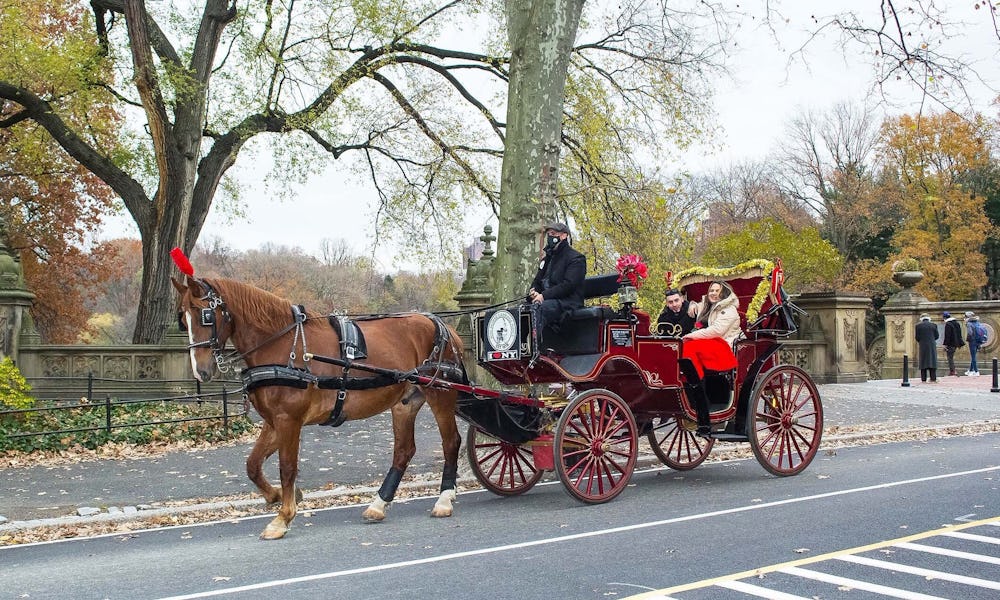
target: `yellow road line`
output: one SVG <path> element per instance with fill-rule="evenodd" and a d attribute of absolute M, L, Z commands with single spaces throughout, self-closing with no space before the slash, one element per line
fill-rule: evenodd
<path fill-rule="evenodd" d="M 668 597 L 672 594 L 708 587 L 718 583 L 738 580 L 770 573 L 791 567 L 806 565 L 815 563 L 845 555 L 866 552 L 902 543 L 915 541 L 983 525 L 1000 525 L 1000 516 L 971 522 L 945 526 L 939 529 L 934 530 L 899 538 L 796 560 L 737 573 L 699 581 L 663 589 L 646 592 L 628 597 L 622 600 L 653 600 L 659 598 Z"/>

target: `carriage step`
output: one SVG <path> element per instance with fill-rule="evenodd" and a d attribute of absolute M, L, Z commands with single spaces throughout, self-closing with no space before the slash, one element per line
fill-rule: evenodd
<path fill-rule="evenodd" d="M 748 436 L 740 434 L 718 432 L 712 434 L 712 438 L 718 441 L 727 442 L 748 442 L 749 440 Z"/>

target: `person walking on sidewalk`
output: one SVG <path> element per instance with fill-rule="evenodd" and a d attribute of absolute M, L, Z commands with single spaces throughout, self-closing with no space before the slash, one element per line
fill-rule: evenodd
<path fill-rule="evenodd" d="M 936 341 L 939 336 L 937 326 L 931 322 L 929 315 L 925 313 L 920 316 L 920 320 L 915 328 L 915 338 L 918 343 L 918 360 L 922 382 L 927 382 L 929 374 L 931 383 L 937 383 L 936 371 L 937 367 Z"/>
<path fill-rule="evenodd" d="M 977 360 L 977 353 L 980 346 L 986 343 L 986 332 L 977 315 L 970 311 L 965 312 L 967 334 L 965 339 L 968 343 L 971 357 L 969 370 L 965 374 L 971 376 L 979 376 Z"/>
<path fill-rule="evenodd" d="M 965 345 L 962 334 L 962 328 L 960 322 L 945 310 L 942 315 L 944 322 L 944 335 L 943 344 L 945 348 L 948 362 L 949 376 L 957 376 L 954 356 L 957 349 Z"/>

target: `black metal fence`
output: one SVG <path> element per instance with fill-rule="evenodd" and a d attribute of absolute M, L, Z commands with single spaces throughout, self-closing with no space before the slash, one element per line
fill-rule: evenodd
<path fill-rule="evenodd" d="M 0 410 L 0 422 L 23 421 L 30 416 L 64 411 L 103 410 L 103 423 L 99 425 L 61 429 L 36 430 L 13 432 L 8 428 L 5 437 L 12 439 L 61 434 L 102 431 L 110 435 L 113 430 L 126 428 L 210 420 L 221 420 L 224 429 L 229 429 L 231 419 L 246 417 L 249 410 L 239 381 L 225 381 L 213 382 L 209 390 L 203 390 L 201 383 L 195 380 L 151 380 L 137 381 L 93 377 L 92 373 L 85 377 L 58 377 L 28 378 L 36 405 L 23 409 Z M 115 422 L 114 415 L 140 405 L 162 405 L 166 403 L 206 405 L 218 405 L 218 411 L 208 414 L 151 420 L 130 420 L 124 423 Z"/>

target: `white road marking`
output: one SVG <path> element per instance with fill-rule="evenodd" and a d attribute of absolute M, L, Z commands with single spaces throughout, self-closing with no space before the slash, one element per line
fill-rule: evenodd
<path fill-rule="evenodd" d="M 160 600 L 189 600 L 271 588 L 305 582 L 376 572 L 521 549 L 645 529 L 678 523 L 687 522 L 799 503 L 871 491 L 996 471 L 1000 470 L 1000 465 L 984 468 L 861 487 L 732 508 L 680 517 L 568 535 L 484 548 L 418 559 L 275 580 L 240 586 L 169 597 Z M 913 597 L 917 600 L 930 600 L 929 596 Z"/>
<path fill-rule="evenodd" d="M 822 582 L 840 586 L 844 586 L 854 589 L 867 591 L 905 600 L 949 600 L 941 597 L 928 595 L 853 579 L 842 577 L 820 572 L 796 567 L 789 567 L 778 571 L 780 572 Z"/>
<path fill-rule="evenodd" d="M 740 581 L 728 581 L 718 583 L 717 586 L 725 588 L 746 594 L 770 600 L 809 600 L 808 598 L 762 587 L 750 584 Z"/>
<path fill-rule="evenodd" d="M 921 576 L 930 579 L 948 581 L 995 590 L 1000 590 L 1000 582 L 960 575 L 902 564 L 853 555 L 835 557 L 839 560 L 894 571 Z"/>
<path fill-rule="evenodd" d="M 985 543 L 994 544 L 1000 544 L 1000 538 L 996 538 L 989 536 L 978 535 L 961 532 L 947 532 L 940 535 Z"/>
<path fill-rule="evenodd" d="M 1000 558 L 953 550 L 920 544 L 910 543 L 901 543 L 896 545 L 898 547 L 929 553 L 991 564 L 1000 565 Z"/>

